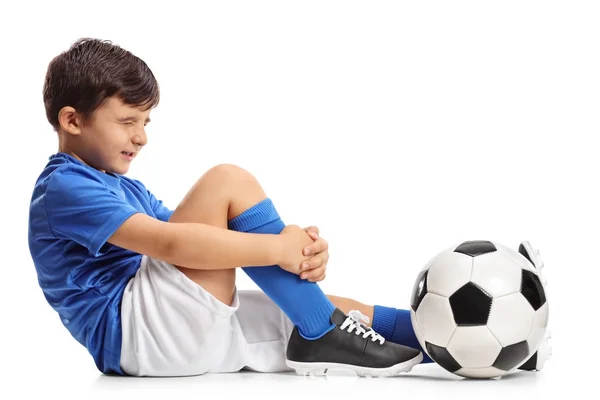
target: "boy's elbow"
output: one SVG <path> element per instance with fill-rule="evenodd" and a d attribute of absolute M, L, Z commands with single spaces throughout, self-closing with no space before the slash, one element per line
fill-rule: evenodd
<path fill-rule="evenodd" d="M 157 240 L 155 248 L 152 253 L 152 257 L 165 261 L 172 263 L 176 263 L 173 256 L 175 254 L 174 247 L 174 243 L 166 238 L 161 240 Z"/>
<path fill-rule="evenodd" d="M 177 266 L 181 266 L 189 268 L 201 268 L 202 261 L 190 247 L 190 241 L 186 239 L 189 232 L 186 232 L 186 226 L 180 223 L 162 222 L 163 228 L 157 238 L 156 251 L 156 258 Z"/>
<path fill-rule="evenodd" d="M 182 253 L 177 239 L 177 235 L 173 231 L 172 223 L 167 222 L 163 222 L 164 228 L 162 232 L 158 234 L 155 243 L 154 257 L 167 262 L 177 265 L 181 265 L 183 260 L 181 259 Z"/>

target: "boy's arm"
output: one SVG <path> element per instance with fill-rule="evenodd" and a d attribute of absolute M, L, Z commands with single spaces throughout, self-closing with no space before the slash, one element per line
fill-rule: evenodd
<path fill-rule="evenodd" d="M 84 168 L 55 171 L 48 180 L 45 198 L 46 214 L 51 231 L 56 238 L 73 241 L 85 247 L 94 257 L 108 251 L 104 244 L 108 243 L 185 267 L 200 269 L 218 269 L 248 266 L 262 266 L 277 265 L 290 272 L 299 274 L 300 265 L 310 258 L 302 255 L 302 249 L 312 244 L 312 240 L 305 231 L 294 225 L 289 225 L 277 235 L 270 234 L 245 233 L 198 223 L 175 223 L 161 220 L 140 212 L 129 204 L 116 192 L 107 187 L 106 183 Z"/>
<path fill-rule="evenodd" d="M 233 268 L 247 266 L 264 266 L 282 264 L 281 255 L 283 251 L 281 237 L 273 234 L 253 234 L 239 232 L 199 223 L 171 223 L 161 221 L 141 213 L 137 213 L 128 218 L 115 232 L 108 240 L 112 244 L 138 253 L 147 255 L 177 265 L 189 268 L 204 269 L 214 269 Z"/>

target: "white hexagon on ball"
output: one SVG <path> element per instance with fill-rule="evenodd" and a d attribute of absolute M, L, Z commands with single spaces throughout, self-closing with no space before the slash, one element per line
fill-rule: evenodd
<path fill-rule="evenodd" d="M 442 296 L 448 297 L 470 280 L 473 262 L 473 257 L 461 253 L 453 252 L 449 252 L 444 256 L 431 265 L 428 272 L 427 285 L 427 291 Z"/>
<path fill-rule="evenodd" d="M 514 293 L 519 292 L 521 284 L 522 269 L 517 265 L 503 252 L 496 251 L 475 257 L 472 270 L 471 281 L 479 286 L 493 297 L 498 297 Z"/>
<path fill-rule="evenodd" d="M 493 299 L 487 326 L 503 347 L 527 340 L 533 324 L 535 312 L 525 297 L 520 292 L 498 298 Z"/>
<path fill-rule="evenodd" d="M 502 348 L 500 344 L 491 333 L 486 326 L 461 326 L 457 327 L 446 348 L 462 368 L 480 368 L 492 366 Z"/>
<path fill-rule="evenodd" d="M 441 347 L 446 346 L 456 327 L 448 298 L 431 293 L 427 293 L 420 304 L 416 312 L 416 317 L 418 328 L 423 340 Z M 425 348 L 424 342 L 422 345 Z"/>

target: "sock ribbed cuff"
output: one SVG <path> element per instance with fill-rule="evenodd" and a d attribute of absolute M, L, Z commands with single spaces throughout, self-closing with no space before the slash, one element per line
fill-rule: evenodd
<path fill-rule="evenodd" d="M 378 305 L 374 305 L 374 311 L 372 325 L 373 330 L 374 330 L 386 339 L 391 341 L 395 329 L 397 313 L 397 309 Z"/>
<path fill-rule="evenodd" d="M 324 301 L 322 305 L 312 310 L 305 317 L 304 315 L 297 325 L 302 336 L 308 339 L 316 339 L 315 334 L 322 336 L 330 330 L 323 331 L 323 321 L 330 321 L 331 316 L 336 307 L 329 301 Z"/>
<path fill-rule="evenodd" d="M 271 199 L 267 198 L 248 209 L 241 214 L 228 221 L 228 229 L 243 232 L 248 232 L 279 219 L 280 217 L 273 204 Z"/>

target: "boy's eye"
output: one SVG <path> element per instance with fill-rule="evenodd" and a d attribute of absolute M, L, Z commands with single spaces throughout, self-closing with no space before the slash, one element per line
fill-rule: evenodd
<path fill-rule="evenodd" d="M 122 121 L 119 121 L 120 123 L 124 125 L 128 125 L 132 126 L 136 124 L 137 122 L 138 121 L 130 120 L 126 120 Z M 144 126 L 148 126 L 147 125 L 149 121 L 145 122 L 144 121 Z"/>

